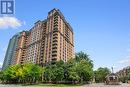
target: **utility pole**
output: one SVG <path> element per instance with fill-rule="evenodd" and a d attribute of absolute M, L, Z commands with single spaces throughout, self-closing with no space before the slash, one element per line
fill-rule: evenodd
<path fill-rule="evenodd" d="M 114 67 L 111 67 L 112 71 L 112 73 L 114 73 L 113 68 Z"/>

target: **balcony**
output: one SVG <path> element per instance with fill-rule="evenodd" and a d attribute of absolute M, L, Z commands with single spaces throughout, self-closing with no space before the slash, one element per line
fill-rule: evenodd
<path fill-rule="evenodd" d="M 57 47 L 56 46 L 52 48 L 52 51 L 57 51 Z M 55 49 L 55 47 L 56 47 L 56 48 Z M 53 48 L 54 48 L 54 49 L 53 50 Z"/>
<path fill-rule="evenodd" d="M 57 57 L 57 54 L 52 54 L 52 58 L 55 57 Z"/>
<path fill-rule="evenodd" d="M 57 58 L 52 58 L 51 64 L 55 64 L 57 60 Z"/>
<path fill-rule="evenodd" d="M 58 26 L 59 25 L 55 26 L 53 30 L 58 30 Z"/>
<path fill-rule="evenodd" d="M 56 57 L 57 55 L 57 51 L 53 51 L 52 53 L 52 57 Z M 53 53 L 54 52 L 56 53 Z"/>
<path fill-rule="evenodd" d="M 54 19 L 54 22 L 57 22 L 58 20 L 59 19 Z"/>
<path fill-rule="evenodd" d="M 57 36 L 59 35 L 55 32 L 53 32 L 53 36 Z"/>
<path fill-rule="evenodd" d="M 54 39 L 52 40 L 58 39 L 58 37 L 56 36 L 52 38 Z"/>
<path fill-rule="evenodd" d="M 41 49 L 41 51 L 44 51 L 44 49 Z"/>
<path fill-rule="evenodd" d="M 54 25 L 58 24 L 58 21 L 54 21 Z"/>
<path fill-rule="evenodd" d="M 55 14 L 54 19 L 58 18 L 58 15 L 56 15 Z"/>
<path fill-rule="evenodd" d="M 58 41 L 59 40 L 55 39 L 54 38 L 53 43 L 58 42 Z"/>
<path fill-rule="evenodd" d="M 57 49 L 56 45 L 55 47 L 52 47 L 52 50 Z"/>
<path fill-rule="evenodd" d="M 55 49 L 53 52 L 52 50 L 52 55 L 55 54 L 57 54 L 57 51 Z"/>
<path fill-rule="evenodd" d="M 57 43 L 53 43 L 52 46 L 57 46 Z"/>
<path fill-rule="evenodd" d="M 52 60 L 57 60 L 57 58 L 56 57 L 52 57 Z"/>
<path fill-rule="evenodd" d="M 53 30 L 53 33 L 58 32 L 58 30 Z"/>
<path fill-rule="evenodd" d="M 58 26 L 58 24 L 56 24 L 52 27 L 57 28 Z"/>
<path fill-rule="evenodd" d="M 53 33 L 58 32 L 58 28 L 54 28 L 53 31 Z"/>

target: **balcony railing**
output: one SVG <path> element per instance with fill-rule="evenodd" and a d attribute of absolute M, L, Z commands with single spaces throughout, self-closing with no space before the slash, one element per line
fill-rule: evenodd
<path fill-rule="evenodd" d="M 55 47 L 52 47 L 52 51 L 54 49 L 57 49 L 56 45 Z"/>

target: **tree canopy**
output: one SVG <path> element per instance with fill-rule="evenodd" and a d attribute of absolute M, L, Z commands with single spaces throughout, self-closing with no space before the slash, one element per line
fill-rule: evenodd
<path fill-rule="evenodd" d="M 96 82 L 104 82 L 105 81 L 105 77 L 109 74 L 110 74 L 110 70 L 109 69 L 105 67 L 106 68 L 99 67 L 101 68 L 98 68 L 95 72 L 94 70 L 95 78 Z"/>
<path fill-rule="evenodd" d="M 51 63 L 43 67 L 40 66 L 32 63 L 21 64 L 10 66 L 0 74 L 1 75 L 0 77 L 4 77 L 2 78 L 1 78 L 3 82 L 8 83 L 36 83 L 38 81 L 48 82 L 57 83 L 62 83 L 60 82 L 67 83 L 81 83 L 86 82 L 86 83 L 92 80 L 93 74 L 93 62 L 86 53 L 80 52 L 75 55 L 75 58 L 72 58 L 66 62 L 63 62 L 62 60 L 52 64 Z"/>
<path fill-rule="evenodd" d="M 30 82 L 30 83 L 34 82 L 41 76 L 42 76 L 44 69 L 45 68 L 43 68 L 38 65 L 32 64 L 33 63 L 29 63 L 27 64 L 21 64 L 10 66 L 6 69 L 3 71 L 3 81 L 9 83 L 7 82 L 13 83 L 22 82 L 26 83 L 24 82 Z"/>

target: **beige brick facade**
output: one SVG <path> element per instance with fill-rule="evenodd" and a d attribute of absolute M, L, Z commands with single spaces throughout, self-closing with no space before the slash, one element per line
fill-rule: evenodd
<path fill-rule="evenodd" d="M 61 12 L 57 9 L 52 9 L 48 14 L 48 16 L 46 20 L 42 21 L 37 21 L 34 26 L 33 28 L 28 31 L 22 31 L 18 41 L 18 45 L 15 52 L 15 57 L 13 61 L 13 64 L 16 64 L 30 62 L 42 65 L 46 64 L 50 62 L 53 63 L 56 61 L 62 60 L 65 62 L 74 57 L 74 48 L 73 35 L 73 31 L 70 25 L 66 21 L 64 17 Z"/>

